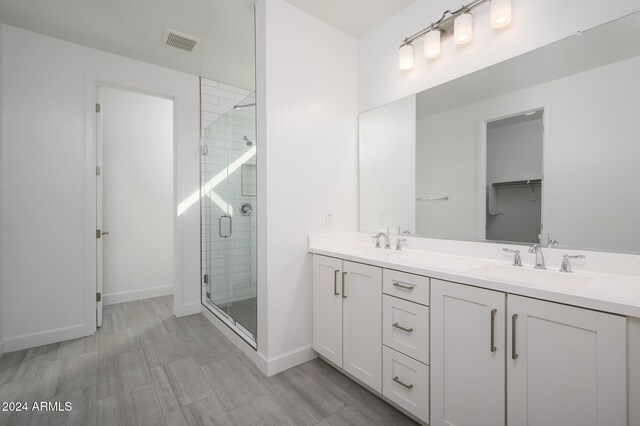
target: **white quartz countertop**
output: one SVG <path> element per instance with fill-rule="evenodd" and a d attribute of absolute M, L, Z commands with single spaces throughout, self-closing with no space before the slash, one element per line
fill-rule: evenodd
<path fill-rule="evenodd" d="M 343 234 L 333 238 L 326 234 L 319 236 L 310 235 L 308 252 L 376 266 L 507 293 L 530 297 L 622 315 L 640 317 L 640 275 L 627 275 L 608 273 L 600 271 L 578 271 L 571 273 L 562 273 L 558 271 L 559 264 L 556 260 L 560 252 L 552 252 L 547 255 L 550 259 L 547 270 L 536 270 L 531 263 L 520 267 L 512 266 L 508 256 L 500 253 L 502 246 L 488 250 L 483 248 L 482 256 L 467 255 L 474 251 L 464 246 L 465 255 L 457 255 L 449 242 L 446 251 L 435 251 L 434 247 L 406 248 L 400 251 L 392 249 L 375 248 L 373 243 L 350 237 L 357 233 Z M 640 268 L 637 261 L 640 257 L 631 255 L 622 255 L 630 259 L 613 258 L 617 262 L 630 261 Z M 620 269 L 634 271 L 633 265 Z M 588 254 L 594 256 L 611 256 L 611 254 Z M 499 250 L 495 257 L 491 251 Z M 460 242 L 458 244 L 480 244 Z M 413 245 L 426 245 L 418 243 Z"/>

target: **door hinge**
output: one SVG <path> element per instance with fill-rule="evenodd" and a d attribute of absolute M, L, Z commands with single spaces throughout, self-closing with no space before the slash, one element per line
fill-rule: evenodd
<path fill-rule="evenodd" d="M 208 278 L 209 278 L 208 274 L 204 274 L 203 278 L 204 284 L 208 284 Z"/>
<path fill-rule="evenodd" d="M 101 111 L 101 105 L 98 103 L 96 103 L 95 107 L 95 111 L 96 113 L 100 113 Z"/>
<path fill-rule="evenodd" d="M 101 174 L 101 168 L 98 166 L 96 166 L 96 176 L 100 176 Z"/>
<path fill-rule="evenodd" d="M 100 229 L 96 229 L 96 239 L 102 238 L 101 237 L 101 231 Z"/>
<path fill-rule="evenodd" d="M 100 302 L 101 300 L 101 293 L 96 293 L 96 302 Z"/>

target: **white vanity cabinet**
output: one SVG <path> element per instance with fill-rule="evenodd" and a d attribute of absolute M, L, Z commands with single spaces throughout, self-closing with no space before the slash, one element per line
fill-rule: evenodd
<path fill-rule="evenodd" d="M 315 351 L 359 380 L 378 392 L 382 391 L 382 268 L 356 263 L 319 255 L 313 255 L 313 347 Z"/>
<path fill-rule="evenodd" d="M 626 365 L 626 318 L 614 315 L 432 279 L 431 286 L 431 425 L 465 426 L 470 425 L 513 425 L 626 425 Z"/>
<path fill-rule="evenodd" d="M 431 425 L 466 426 L 499 426 L 505 424 L 505 320 L 506 294 L 432 279 L 431 284 Z"/>
<path fill-rule="evenodd" d="M 508 294 L 507 333 L 507 386 L 508 392 L 507 419 L 508 425 L 536 425 L 623 426 L 627 424 L 627 333 L 625 317 Z"/>

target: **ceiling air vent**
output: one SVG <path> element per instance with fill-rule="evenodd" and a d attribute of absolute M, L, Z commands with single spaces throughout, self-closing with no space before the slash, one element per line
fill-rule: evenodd
<path fill-rule="evenodd" d="M 191 52 L 195 47 L 196 45 L 201 39 L 195 37 L 184 33 L 166 28 L 163 34 L 162 41 L 163 44 Z"/>

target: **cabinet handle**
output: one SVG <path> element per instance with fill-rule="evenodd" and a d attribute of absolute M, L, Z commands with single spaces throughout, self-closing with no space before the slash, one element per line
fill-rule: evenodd
<path fill-rule="evenodd" d="M 337 277 L 340 270 L 334 270 L 334 295 L 339 295 L 339 293 L 337 291 Z"/>
<path fill-rule="evenodd" d="M 518 314 L 513 314 L 512 317 L 512 359 L 514 360 L 518 358 L 518 355 L 516 349 L 516 323 L 518 316 Z"/>
<path fill-rule="evenodd" d="M 412 333 L 414 329 L 412 328 L 406 328 L 401 326 L 397 323 L 393 323 L 392 326 L 403 331 L 407 333 Z"/>
<path fill-rule="evenodd" d="M 345 291 L 345 284 L 347 272 L 342 272 L 342 298 L 345 299 L 347 298 Z"/>
<path fill-rule="evenodd" d="M 410 390 L 415 386 L 412 384 L 408 385 L 399 380 L 399 377 L 397 376 L 396 375 L 393 379 L 393 381 L 400 385 L 409 390 Z"/>
<path fill-rule="evenodd" d="M 491 336 L 490 351 L 492 352 L 496 352 L 497 350 L 496 346 L 495 345 L 495 318 L 497 311 L 497 309 L 492 309 L 491 312 L 491 333 L 490 331 Z"/>
<path fill-rule="evenodd" d="M 394 287 L 409 291 L 411 291 L 413 290 L 415 286 L 409 285 L 405 285 L 399 282 L 395 281 L 393 281 L 393 285 Z"/>

